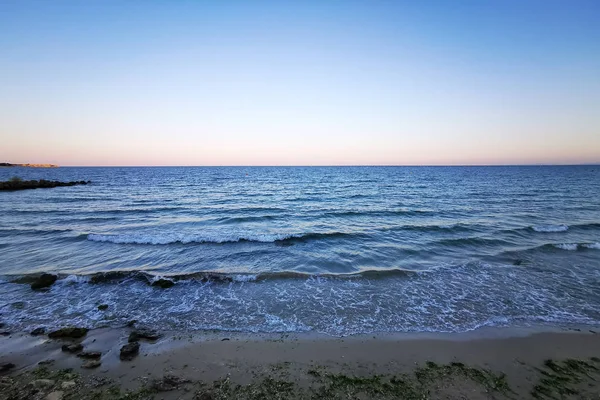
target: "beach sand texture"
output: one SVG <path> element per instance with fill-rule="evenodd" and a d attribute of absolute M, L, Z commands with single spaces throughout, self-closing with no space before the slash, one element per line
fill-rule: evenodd
<path fill-rule="evenodd" d="M 27 334 L 16 334 L 0 339 L 1 363 L 15 363 L 11 373 L 1 378 L 0 399 L 120 399 L 322 399 L 515 399 L 542 398 L 597 399 L 600 392 L 600 336 L 589 329 L 577 331 L 538 332 L 492 329 L 464 334 L 376 335 L 339 338 L 311 335 L 271 335 L 225 334 L 181 335 L 171 332 L 154 342 L 141 340 L 140 354 L 131 361 L 119 360 L 119 350 L 127 341 L 131 328 L 93 330 L 81 341 L 86 352 L 101 351 L 101 366 L 91 369 L 82 368 L 87 360 L 61 350 L 61 346 L 72 340 L 52 340 L 44 336 L 33 337 Z"/>

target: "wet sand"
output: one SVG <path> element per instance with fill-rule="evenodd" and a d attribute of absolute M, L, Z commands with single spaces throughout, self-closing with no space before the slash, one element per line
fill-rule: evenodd
<path fill-rule="evenodd" d="M 52 360 L 45 368 L 55 371 L 71 368 L 78 376 L 79 397 L 69 397 L 69 391 L 63 391 L 64 398 L 84 398 L 84 391 L 103 389 L 85 386 L 89 380 L 110 382 L 125 390 L 138 390 L 167 375 L 178 377 L 181 381 L 173 390 L 149 392 L 148 398 L 166 399 L 201 398 L 204 390 L 210 398 L 220 398 L 209 385 L 224 379 L 233 384 L 250 385 L 269 377 L 293 384 L 292 391 L 300 397 L 312 395 L 315 388 L 323 383 L 319 376 L 371 377 L 376 375 L 391 376 L 409 376 L 429 362 L 439 365 L 465 365 L 474 370 L 485 370 L 506 378 L 511 391 L 496 392 L 473 381 L 460 370 L 447 374 L 427 390 L 429 398 L 532 398 L 534 389 L 544 376 L 545 361 L 583 360 L 591 366 L 582 375 L 583 379 L 573 381 L 578 393 L 574 397 L 594 394 L 596 399 L 600 394 L 596 373 L 596 358 L 600 356 L 600 329 L 584 327 L 576 330 L 560 330 L 540 332 L 536 330 L 484 329 L 464 334 L 420 334 L 416 335 L 386 334 L 340 338 L 307 334 L 279 335 L 206 333 L 195 335 L 167 333 L 156 342 L 142 341 L 139 355 L 131 361 L 120 361 L 119 348 L 126 343 L 130 328 L 91 330 L 81 342 L 86 351 L 102 351 L 101 366 L 90 370 L 80 368 L 84 360 L 61 350 L 61 346 L 71 340 L 49 340 L 46 335 L 36 337 L 23 333 L 0 338 L 0 364 L 10 362 L 17 366 L 8 374 L 19 384 L 26 385 L 20 379 L 40 367 L 37 363 Z M 370 398 L 367 388 L 367 397 L 338 397 L 343 398 Z"/>

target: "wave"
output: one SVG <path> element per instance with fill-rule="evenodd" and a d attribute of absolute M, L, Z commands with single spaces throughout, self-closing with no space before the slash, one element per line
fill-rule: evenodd
<path fill-rule="evenodd" d="M 6 229 L 0 229 L 0 235 L 6 234 L 13 235 L 44 235 L 48 234 L 59 233 L 72 232 L 72 229 L 44 229 L 46 230 L 40 229 L 25 229 L 10 228 Z"/>
<path fill-rule="evenodd" d="M 275 220 L 280 217 L 269 215 L 263 215 L 261 216 L 257 216 L 235 217 L 224 217 L 216 219 L 215 221 L 222 224 L 232 224 L 248 222 L 258 222 L 270 220 Z"/>
<path fill-rule="evenodd" d="M 553 244 L 552 246 L 556 248 L 564 250 L 573 251 L 581 249 L 591 249 L 600 250 L 600 243 L 563 243 L 559 244 Z"/>
<path fill-rule="evenodd" d="M 340 211 L 331 211 L 323 213 L 322 216 L 329 217 L 342 217 L 365 216 L 380 216 L 385 217 L 418 215 L 433 215 L 437 213 L 432 210 L 342 210 Z"/>
<path fill-rule="evenodd" d="M 569 226 L 562 224 L 558 225 L 543 225 L 533 226 L 530 228 L 536 232 L 542 232 L 546 233 L 555 232 L 564 232 L 568 230 Z"/>
<path fill-rule="evenodd" d="M 578 249 L 578 244 L 570 244 L 564 243 L 566 244 L 554 244 L 553 246 L 555 247 L 563 250 L 574 251 Z"/>
<path fill-rule="evenodd" d="M 356 234 L 337 232 L 327 232 L 325 233 L 280 234 L 249 233 L 245 234 L 232 233 L 228 234 L 224 233 L 215 234 L 193 235 L 163 234 L 88 234 L 86 239 L 96 242 L 105 242 L 117 244 L 163 245 L 174 244 L 189 244 L 193 243 L 204 244 L 212 243 L 217 244 L 247 242 L 268 243 L 272 243 L 284 245 L 296 242 L 303 242 L 311 240 L 318 240 L 330 238 L 340 238 L 348 236 L 356 236 L 360 234 Z"/>
<path fill-rule="evenodd" d="M 165 279 L 173 282 L 182 284 L 195 282 L 208 283 L 257 282 L 269 280 L 282 280 L 295 279 L 299 280 L 320 279 L 334 279 L 353 280 L 362 278 L 374 279 L 398 276 L 409 276 L 413 274 L 418 274 L 432 272 L 446 267 L 440 267 L 426 270 L 409 270 L 397 268 L 387 269 L 372 269 L 355 272 L 343 273 L 312 273 L 289 271 L 250 273 L 252 272 L 237 272 L 229 273 L 218 271 L 206 271 L 189 273 L 167 274 L 154 274 L 147 271 L 136 270 L 99 272 L 90 274 L 73 274 L 57 273 L 58 279 L 56 284 L 60 285 L 83 284 L 104 284 L 130 282 L 140 282 L 150 284 L 160 279 Z M 0 277 L 9 282 L 19 284 L 30 284 L 36 281 L 41 273 L 33 273 L 20 275 L 7 275 Z"/>

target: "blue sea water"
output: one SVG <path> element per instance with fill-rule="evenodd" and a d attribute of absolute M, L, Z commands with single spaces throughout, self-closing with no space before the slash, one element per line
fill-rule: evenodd
<path fill-rule="evenodd" d="M 221 330 L 251 332 L 313 331 L 334 335 L 379 332 L 462 332 L 485 326 L 600 324 L 600 166 L 529 166 L 525 167 L 250 167 L 60 168 L 56 169 L 0 168 L 0 181 L 16 175 L 25 179 L 92 180 L 90 185 L 0 193 L 0 321 L 17 330 L 73 324 L 91 327 L 120 326 L 132 319 L 174 330 Z M 35 292 L 17 279 L 44 271 L 58 273 L 61 279 L 47 292 Z M 167 290 L 148 285 L 160 276 L 174 279 L 175 285 Z M 98 304 L 109 304 L 108 311 L 98 311 Z M 101 283 L 91 282 L 102 274 Z"/>

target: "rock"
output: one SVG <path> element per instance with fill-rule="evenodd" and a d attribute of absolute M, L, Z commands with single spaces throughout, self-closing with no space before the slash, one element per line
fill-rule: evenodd
<path fill-rule="evenodd" d="M 77 344 L 66 344 L 62 346 L 62 351 L 72 353 L 76 353 L 81 351 L 82 349 L 83 351 L 83 345 L 79 343 L 75 343 Z"/>
<path fill-rule="evenodd" d="M 97 310 L 103 311 L 107 309 L 108 309 L 108 305 L 106 304 L 102 304 L 97 307 L 99 309 Z"/>
<path fill-rule="evenodd" d="M 74 381 L 66 381 L 61 383 L 61 388 L 67 390 L 76 386 L 76 382 Z"/>
<path fill-rule="evenodd" d="M 138 355 L 140 346 L 138 342 L 131 342 L 121 347 L 120 352 L 120 359 L 123 360 L 131 360 L 134 358 Z"/>
<path fill-rule="evenodd" d="M 42 327 L 38 327 L 31 331 L 31 335 L 33 336 L 37 336 L 45 334 L 46 330 L 46 328 Z"/>
<path fill-rule="evenodd" d="M 88 359 L 98 359 L 102 356 L 101 352 L 93 351 L 88 351 L 86 352 L 82 352 L 77 355 L 77 357 Z"/>
<path fill-rule="evenodd" d="M 136 342 L 140 339 L 145 339 L 155 341 L 153 340 L 158 340 L 163 335 L 153 330 L 142 328 L 134 330 L 130 334 L 128 340 L 130 342 Z"/>
<path fill-rule="evenodd" d="M 39 362 L 38 361 L 38 365 L 42 366 L 46 365 L 50 365 L 54 363 L 56 361 L 52 359 L 46 359 L 48 360 L 43 360 Z"/>
<path fill-rule="evenodd" d="M 99 367 L 101 364 L 101 362 L 97 360 L 91 360 L 89 361 L 88 361 L 83 364 L 82 363 L 82 368 L 89 369 L 91 369 Z"/>
<path fill-rule="evenodd" d="M 223 338 L 223 339 L 220 340 L 222 341 L 228 341 L 231 339 L 227 338 Z"/>
<path fill-rule="evenodd" d="M 201 393 L 197 393 L 194 398 L 194 400 L 213 400 L 215 399 L 214 395 L 210 392 L 203 392 Z"/>
<path fill-rule="evenodd" d="M 56 331 L 50 332 L 48 335 L 49 338 L 80 338 L 86 335 L 89 330 L 86 328 L 70 327 L 66 327 L 68 328 L 63 328 Z"/>
<path fill-rule="evenodd" d="M 50 274 L 46 273 L 44 273 L 35 281 L 31 284 L 31 289 L 36 290 L 37 290 L 49 287 L 53 285 L 57 279 L 57 275 Z"/>
<path fill-rule="evenodd" d="M 16 367 L 16 365 L 12 363 L 3 363 L 1 364 L 0 365 L 0 373 L 6 372 Z"/>
<path fill-rule="evenodd" d="M 62 400 L 64 395 L 64 392 L 62 391 L 55 391 L 50 393 L 46 396 L 45 400 Z"/>
<path fill-rule="evenodd" d="M 46 180 L 42 179 L 38 181 L 36 180 L 25 181 L 17 177 L 15 177 L 8 181 L 4 181 L 0 182 L 0 191 L 12 191 L 29 189 L 48 188 L 79 185 L 85 185 L 91 183 L 91 181 L 73 181 L 69 182 L 51 181 Z"/>
<path fill-rule="evenodd" d="M 152 389 L 153 389 L 159 392 L 177 390 L 181 384 L 189 382 L 189 380 L 181 378 L 175 375 L 168 374 L 163 376 L 163 378 L 158 380 L 154 380 L 152 384 Z"/>
<path fill-rule="evenodd" d="M 173 281 L 166 279 L 162 279 L 162 278 L 157 280 L 152 283 L 152 286 L 156 286 L 160 287 L 164 289 L 172 287 L 175 283 Z"/>
<path fill-rule="evenodd" d="M 134 326 L 137 322 L 137 320 L 133 320 L 129 321 L 126 325 L 128 327 L 134 327 Z"/>
<path fill-rule="evenodd" d="M 38 379 L 33 381 L 32 380 L 31 384 L 34 388 L 39 389 L 48 389 L 54 386 L 55 385 L 55 381 L 54 380 L 46 379 Z"/>
<path fill-rule="evenodd" d="M 11 332 L 7 331 L 1 331 L 0 334 L 0 336 L 10 336 L 11 334 Z"/>

